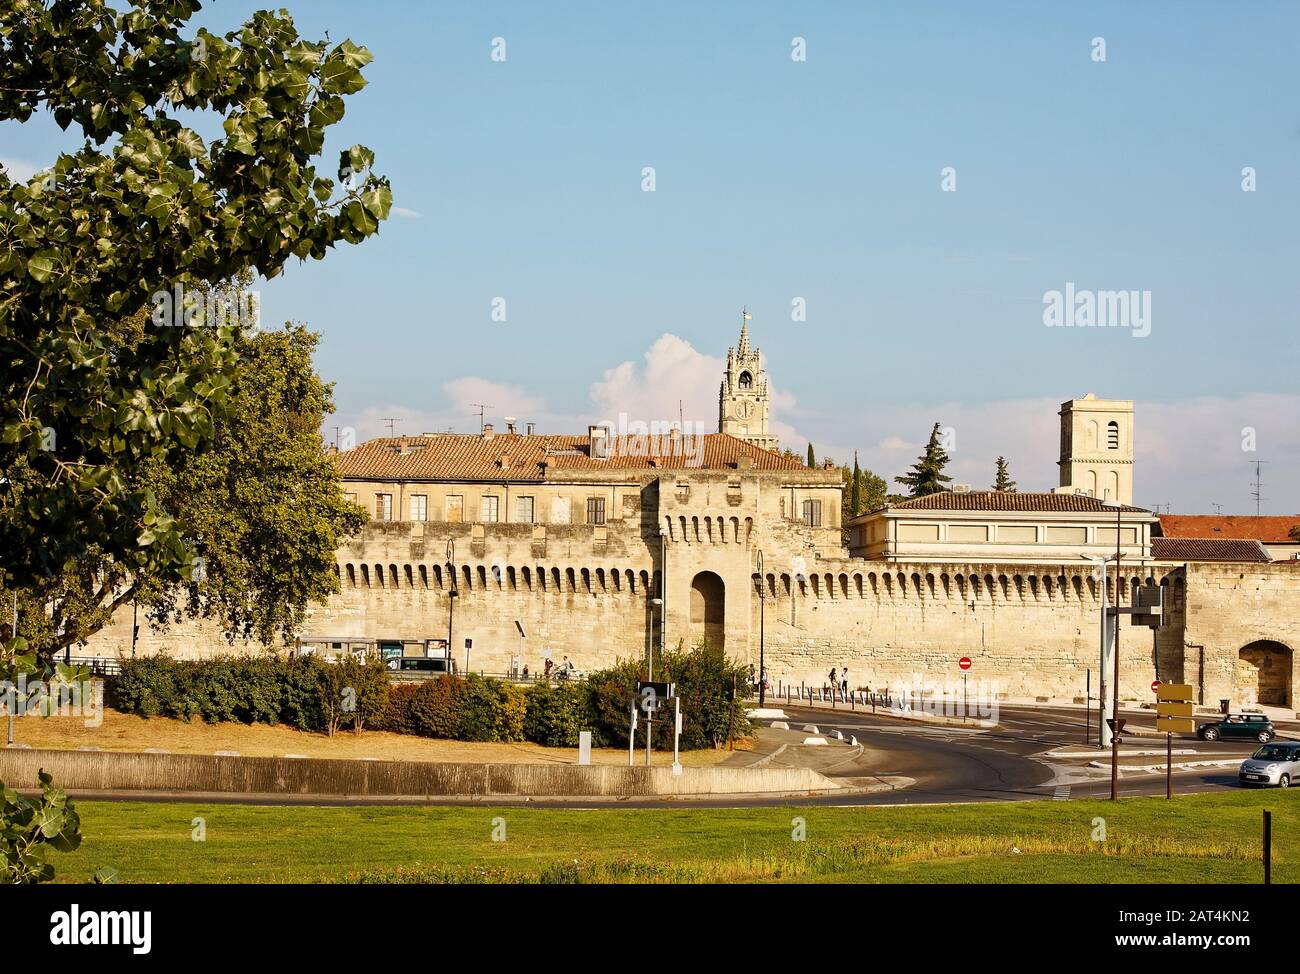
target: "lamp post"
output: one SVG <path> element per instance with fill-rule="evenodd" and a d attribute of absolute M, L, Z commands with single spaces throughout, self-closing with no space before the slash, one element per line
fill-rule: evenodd
<path fill-rule="evenodd" d="M 1114 619 L 1114 637 L 1112 691 L 1112 711 L 1115 724 L 1112 728 L 1111 743 L 1112 748 L 1111 799 L 1118 800 L 1118 762 L 1119 736 L 1116 732 L 1119 726 L 1119 677 L 1120 673 L 1119 660 L 1120 637 L 1121 561 L 1121 529 L 1122 505 L 1116 500 L 1103 501 L 1104 506 L 1113 506 L 1116 512 L 1115 595 L 1113 611 Z"/>
<path fill-rule="evenodd" d="M 759 578 L 760 616 L 760 653 L 759 676 L 759 709 L 763 708 L 765 704 L 765 594 L 764 558 L 763 553 L 760 548 L 757 553 L 757 571 Z"/>
<path fill-rule="evenodd" d="M 449 538 L 446 548 L 446 557 L 451 583 L 451 589 L 449 593 L 449 610 L 448 633 L 446 650 L 448 660 L 453 659 L 453 641 L 452 643 L 455 599 L 458 597 L 458 593 L 454 560 L 454 541 Z"/>

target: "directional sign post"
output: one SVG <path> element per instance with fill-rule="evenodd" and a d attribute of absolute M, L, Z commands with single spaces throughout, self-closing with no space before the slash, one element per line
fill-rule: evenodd
<path fill-rule="evenodd" d="M 638 681 L 633 710 L 639 709 L 645 714 L 647 726 L 646 733 L 646 766 L 651 767 L 651 760 L 653 717 L 657 709 L 669 700 L 676 697 L 675 684 L 665 682 L 645 681 Z"/>

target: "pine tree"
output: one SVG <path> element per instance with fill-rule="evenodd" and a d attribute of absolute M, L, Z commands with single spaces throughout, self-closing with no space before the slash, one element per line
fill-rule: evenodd
<path fill-rule="evenodd" d="M 998 456 L 996 463 L 996 477 L 993 487 L 994 491 L 1017 492 L 1017 483 L 1009 478 L 1008 464 L 1004 457 Z"/>
<path fill-rule="evenodd" d="M 910 497 L 919 497 L 941 492 L 947 489 L 944 485 L 953 479 L 942 471 L 950 459 L 939 443 L 940 424 L 935 422 L 926 449 L 907 475 L 895 478 L 896 482 L 909 488 Z"/>
<path fill-rule="evenodd" d="M 815 455 L 813 445 L 809 442 L 807 450 L 807 466 L 811 468 L 815 467 L 816 463 Z"/>

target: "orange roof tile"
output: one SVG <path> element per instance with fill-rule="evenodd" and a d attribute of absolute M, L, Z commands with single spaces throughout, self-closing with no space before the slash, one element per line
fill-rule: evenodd
<path fill-rule="evenodd" d="M 1074 512 L 1083 513 L 1114 512 L 1114 508 L 1107 507 L 1103 502 L 1089 495 L 1070 493 L 1048 493 L 993 491 L 980 491 L 960 492 L 945 491 L 891 504 L 894 510 L 990 511 L 995 512 Z M 1143 509 L 1125 505 L 1123 511 L 1133 513 L 1151 513 Z"/>
<path fill-rule="evenodd" d="M 1185 538 L 1153 537 L 1152 542 L 1152 556 L 1158 560 L 1183 561 L 1267 562 L 1271 559 L 1259 541 L 1225 538 Z"/>
<path fill-rule="evenodd" d="M 1165 514 L 1160 516 L 1159 531 L 1166 538 L 1226 538 L 1252 540 L 1267 543 L 1287 543 L 1293 541 L 1288 535 L 1293 526 L 1300 525 L 1300 515 L 1277 516 L 1221 515 L 1179 515 Z"/>
<path fill-rule="evenodd" d="M 786 470 L 813 473 L 802 461 L 769 451 L 727 434 L 702 434 L 674 439 L 667 436 L 610 438 L 610 457 L 602 459 L 591 456 L 591 442 L 587 435 L 532 435 L 499 433 L 488 436 L 473 434 L 441 434 L 373 439 L 337 456 L 344 479 L 392 480 L 429 480 L 542 481 L 544 462 L 550 471 L 734 469 L 741 458 L 748 458 L 755 470 Z"/>

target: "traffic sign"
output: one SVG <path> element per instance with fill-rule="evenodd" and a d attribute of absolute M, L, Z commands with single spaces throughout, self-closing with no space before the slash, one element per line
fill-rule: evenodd
<path fill-rule="evenodd" d="M 1122 718 L 1108 718 L 1106 722 L 1113 734 L 1121 733 L 1126 723 L 1126 719 Z"/>
<path fill-rule="evenodd" d="M 1170 734 L 1190 734 L 1196 732 L 1196 723 L 1194 716 L 1193 687 L 1189 684 L 1162 684 L 1157 692 L 1157 731 Z"/>
<path fill-rule="evenodd" d="M 651 714 L 665 702 L 675 696 L 675 684 L 664 682 L 638 681 L 637 686 L 637 698 L 641 710 L 647 714 Z"/>
<path fill-rule="evenodd" d="M 1158 693 L 1162 685 L 1161 681 L 1157 679 L 1151 683 L 1151 688 L 1152 692 Z"/>
<path fill-rule="evenodd" d="M 968 657 L 961 657 L 958 662 L 959 668 L 964 671 L 971 669 L 972 665 L 972 660 Z"/>

